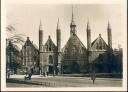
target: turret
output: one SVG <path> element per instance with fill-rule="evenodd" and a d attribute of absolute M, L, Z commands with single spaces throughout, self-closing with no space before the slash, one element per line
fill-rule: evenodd
<path fill-rule="evenodd" d="M 111 49 L 112 47 L 112 37 L 111 28 L 108 20 L 107 34 L 108 36 L 108 45 Z"/>
<path fill-rule="evenodd" d="M 44 67 L 43 62 L 43 33 L 42 24 L 40 20 L 39 31 L 39 62 L 40 70 L 40 74 L 44 73 L 44 70 L 43 65 Z"/>
<path fill-rule="evenodd" d="M 86 28 L 87 34 L 87 49 L 90 50 L 91 46 L 91 31 L 89 23 L 89 19 L 87 23 L 87 30 Z"/>
<path fill-rule="evenodd" d="M 43 33 L 42 24 L 40 20 L 39 31 L 39 52 L 42 52 L 43 50 Z"/>
<path fill-rule="evenodd" d="M 61 46 L 61 32 L 59 24 L 59 19 L 58 19 L 56 32 L 57 34 L 57 51 L 60 52 Z"/>

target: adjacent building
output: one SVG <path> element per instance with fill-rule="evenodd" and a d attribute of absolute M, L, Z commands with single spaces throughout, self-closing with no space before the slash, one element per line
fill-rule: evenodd
<path fill-rule="evenodd" d="M 22 48 L 20 52 L 21 54 L 21 59 L 22 69 L 21 70 L 22 74 L 28 73 L 26 72 L 29 71 L 31 69 L 33 70 L 31 71 L 35 74 L 39 74 L 39 51 L 37 46 L 31 41 L 30 40 L 28 36 L 27 39 L 24 45 L 23 47 L 22 45 Z"/>

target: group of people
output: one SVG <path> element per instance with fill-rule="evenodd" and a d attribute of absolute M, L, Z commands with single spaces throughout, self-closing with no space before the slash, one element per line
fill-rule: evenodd
<path fill-rule="evenodd" d="M 24 79 L 27 80 L 31 80 L 32 75 L 33 73 L 33 69 L 31 69 L 27 71 Z"/>

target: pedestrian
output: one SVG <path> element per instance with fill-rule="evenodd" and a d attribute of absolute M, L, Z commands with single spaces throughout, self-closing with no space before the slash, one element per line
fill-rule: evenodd
<path fill-rule="evenodd" d="M 32 74 L 31 72 L 28 76 L 29 78 L 29 80 L 31 80 Z"/>
<path fill-rule="evenodd" d="M 43 76 L 45 77 L 45 72 L 43 72 Z"/>
<path fill-rule="evenodd" d="M 95 73 L 93 73 L 91 78 L 93 82 L 94 85 L 96 77 Z"/>
<path fill-rule="evenodd" d="M 11 71 L 12 70 L 8 70 L 7 75 L 8 79 L 10 79 Z"/>
<path fill-rule="evenodd" d="M 47 72 L 47 77 L 48 75 L 48 70 Z"/>
<path fill-rule="evenodd" d="M 29 77 L 27 73 L 26 74 L 24 78 L 26 81 L 28 78 Z"/>

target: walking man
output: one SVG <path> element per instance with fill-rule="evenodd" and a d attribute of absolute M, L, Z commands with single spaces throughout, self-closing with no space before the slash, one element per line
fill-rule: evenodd
<path fill-rule="evenodd" d="M 91 80 L 92 79 L 94 85 L 96 77 L 95 72 L 92 74 Z"/>

